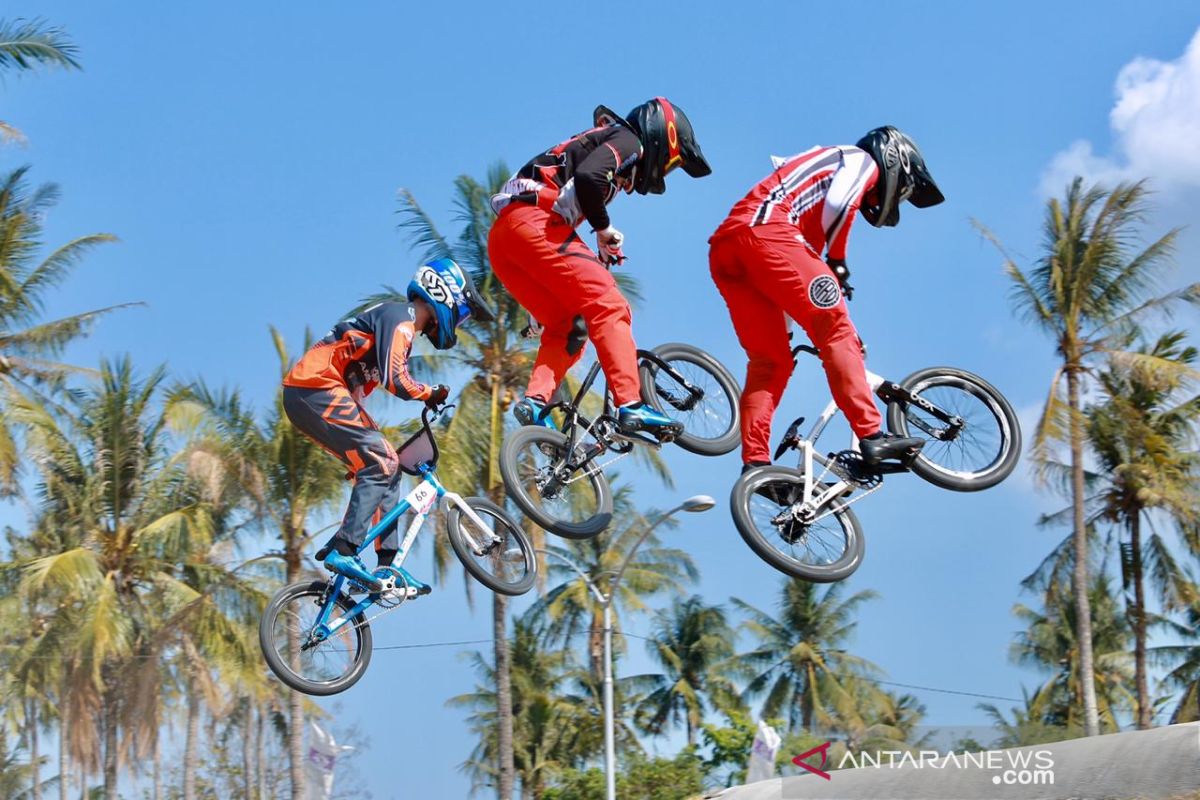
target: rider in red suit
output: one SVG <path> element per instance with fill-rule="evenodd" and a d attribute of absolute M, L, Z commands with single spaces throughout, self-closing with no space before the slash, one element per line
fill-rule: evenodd
<path fill-rule="evenodd" d="M 798 322 L 818 349 L 834 399 L 858 437 L 863 458 L 872 465 L 919 447 L 923 441 L 881 432 L 881 417 L 866 379 L 861 344 L 845 305 L 851 293 L 845 259 L 849 233 L 856 211 L 877 227 L 897 225 L 900 205 L 906 199 L 921 208 L 944 201 L 915 143 L 894 127 L 873 129 L 854 146 L 817 147 L 789 158 L 774 158 L 775 170 L 738 202 L 710 239 L 710 272 L 727 304 L 737 335 L 749 359 L 741 406 L 743 470 L 770 463 L 769 446 L 771 421 L 794 367 L 786 316 Z"/>
<path fill-rule="evenodd" d="M 491 201 L 498 216 L 489 234 L 488 252 L 495 275 L 542 328 L 541 343 L 523 401 L 513 408 L 521 424 L 553 424 L 544 410 L 567 371 L 579 360 L 588 337 L 592 339 L 618 409 L 618 422 L 623 431 L 678 432 L 679 424 L 640 401 L 640 383 L 629 307 L 607 266 L 622 260 L 622 234 L 612 226 L 605 206 L 621 191 L 660 194 L 665 191 L 665 175 L 679 165 L 693 178 L 711 174 L 685 113 L 660 96 L 636 107 L 623 119 L 602 105 L 594 112 L 594 127 L 540 154 L 519 170 Z M 585 219 L 594 231 L 603 262 L 582 240 L 575 229 Z"/>

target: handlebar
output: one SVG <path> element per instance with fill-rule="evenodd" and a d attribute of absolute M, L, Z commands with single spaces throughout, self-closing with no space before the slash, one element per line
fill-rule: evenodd
<path fill-rule="evenodd" d="M 457 405 L 449 402 L 434 409 L 427 405 L 422 409 L 421 418 L 424 427 L 428 427 L 448 411 Z"/>

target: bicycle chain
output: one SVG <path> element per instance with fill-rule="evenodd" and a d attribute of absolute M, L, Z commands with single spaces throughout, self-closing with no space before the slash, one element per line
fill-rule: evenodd
<path fill-rule="evenodd" d="M 844 500 L 840 496 L 829 502 L 829 510 L 819 514 L 805 524 L 810 525 L 842 510 L 872 494 L 882 488 L 883 481 L 879 480 L 871 488 L 863 490 L 848 500 Z M 828 462 L 814 483 L 822 483 L 825 477 L 832 472 L 834 476 L 845 482 L 845 478 L 837 473 L 832 471 Z"/>
<path fill-rule="evenodd" d="M 600 464 L 593 464 L 594 468 L 598 471 L 602 472 L 607 467 L 630 455 L 632 451 L 623 453 L 608 461 Z M 579 475 L 564 482 L 564 485 L 569 485 L 575 482 L 591 476 L 591 473 L 583 469 Z"/>

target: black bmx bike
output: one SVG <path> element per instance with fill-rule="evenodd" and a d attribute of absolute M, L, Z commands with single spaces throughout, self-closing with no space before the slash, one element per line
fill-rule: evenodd
<path fill-rule="evenodd" d="M 669 441 L 699 456 L 718 456 L 732 451 L 740 443 L 739 385 L 723 365 L 706 352 L 688 344 L 671 343 L 649 350 L 637 350 L 642 401 L 683 424 L 682 432 L 658 438 L 647 433 L 622 433 L 617 422 L 617 410 L 606 387 L 603 393 L 603 406 L 599 414 L 591 419 L 580 410 L 600 373 L 600 363 L 593 363 L 575 394 L 568 397 L 561 387 L 546 412 L 561 411 L 563 421 L 559 429 L 536 425 L 524 427 L 507 436 L 500 454 L 500 470 L 507 493 L 526 516 L 545 529 L 566 538 L 585 539 L 597 535 L 609 525 L 613 512 L 613 495 L 604 471 L 640 447 L 660 448 Z"/>

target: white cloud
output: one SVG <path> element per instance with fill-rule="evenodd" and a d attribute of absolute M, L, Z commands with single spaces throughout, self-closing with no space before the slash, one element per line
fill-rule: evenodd
<path fill-rule="evenodd" d="M 1148 178 L 1160 189 L 1200 188 L 1200 32 L 1199 28 L 1181 57 L 1167 62 L 1140 57 L 1125 65 L 1118 74 L 1115 85 L 1116 102 L 1110 114 L 1113 148 L 1111 155 L 1098 155 L 1090 141 L 1080 139 L 1055 156 L 1042 178 L 1041 189 L 1046 196 L 1058 194 L 1073 176 L 1082 175 L 1092 182 L 1112 183 L 1118 180 Z"/>

